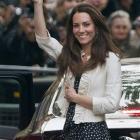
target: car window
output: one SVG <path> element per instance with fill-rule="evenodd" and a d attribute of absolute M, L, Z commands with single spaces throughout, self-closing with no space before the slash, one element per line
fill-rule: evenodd
<path fill-rule="evenodd" d="M 19 124 L 20 123 L 16 120 L 19 120 L 19 102 L 22 90 L 22 88 L 20 84 L 17 80 L 8 78 L 7 79 L 3 78 L 0 78 L 0 94 L 1 92 L 0 97 L 0 125 L 1 125 L 18 126 Z M 10 88 L 7 88 L 8 87 Z"/>
<path fill-rule="evenodd" d="M 122 72 L 123 88 L 123 93 L 122 98 L 120 103 L 120 107 L 121 106 L 126 108 L 122 109 L 123 113 L 125 113 L 132 117 L 140 117 L 140 110 L 139 112 L 140 106 L 140 65 L 138 64 L 134 64 L 136 65 L 131 65 L 123 66 L 122 68 Z"/>
<path fill-rule="evenodd" d="M 119 111 L 116 112 L 112 114 L 107 114 L 107 117 L 110 118 L 127 118 L 140 117 L 140 65 L 138 64 L 132 64 L 130 65 L 122 65 L 121 70 L 122 68 L 122 97 L 120 103 L 120 107 Z"/>

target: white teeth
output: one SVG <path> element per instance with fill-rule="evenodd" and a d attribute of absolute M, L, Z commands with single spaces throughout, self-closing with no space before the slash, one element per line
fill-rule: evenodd
<path fill-rule="evenodd" d="M 79 36 L 79 38 L 83 38 L 82 39 L 86 38 L 86 36 Z"/>
<path fill-rule="evenodd" d="M 78 37 L 86 37 L 88 35 L 81 35 Z"/>

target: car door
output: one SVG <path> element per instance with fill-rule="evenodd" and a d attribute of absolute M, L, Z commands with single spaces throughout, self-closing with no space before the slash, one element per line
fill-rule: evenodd
<path fill-rule="evenodd" d="M 33 73 L 25 71 L 7 70 L 0 70 L 0 138 L 3 138 L 10 139 L 20 130 L 26 128 L 33 114 L 35 109 L 34 102 L 34 97 L 32 89 L 33 89 L 32 74 Z"/>
<path fill-rule="evenodd" d="M 34 67 L 14 66 L 8 66 L 0 65 L 0 138 L 9 140 L 14 138 L 15 134 L 20 131 L 27 127 L 30 121 L 31 120 L 36 107 L 38 106 L 38 104 L 42 99 L 42 97 L 48 88 L 55 79 L 56 77 L 55 75 L 56 69 L 49 69 Z"/>

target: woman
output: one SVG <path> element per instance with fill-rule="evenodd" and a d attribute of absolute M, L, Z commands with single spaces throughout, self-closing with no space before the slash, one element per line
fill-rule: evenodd
<path fill-rule="evenodd" d="M 108 20 L 108 25 L 109 25 L 113 40 L 118 47 L 124 52 L 124 56 L 123 56 L 124 58 L 131 57 L 136 57 L 137 55 L 137 49 L 133 46 L 131 42 L 133 35 L 131 28 L 131 24 L 130 17 L 128 13 L 122 10 L 118 10 L 118 11 L 113 12 L 110 16 Z"/>
<path fill-rule="evenodd" d="M 112 41 L 108 30 L 103 19 L 101 13 L 92 6 L 86 3 L 80 4 L 73 9 L 69 17 L 67 29 L 67 33 L 65 45 L 62 47 L 60 43 L 55 39 L 51 37 L 46 29 L 45 22 L 43 14 L 43 4 L 42 0 L 34 0 L 35 16 L 35 20 L 36 38 L 39 45 L 42 49 L 51 56 L 54 60 L 58 62 L 59 70 L 57 75 L 61 76 L 65 75 L 65 81 L 61 95 L 61 99 L 60 98 L 57 100 L 61 100 L 60 109 L 63 116 L 66 116 L 66 122 L 64 127 L 64 131 L 63 138 L 66 140 L 82 140 L 80 139 L 89 140 L 111 140 L 110 135 L 107 126 L 105 122 L 105 114 L 108 113 L 115 112 L 118 108 L 121 95 L 121 67 L 119 55 L 119 50 L 115 46 Z"/>

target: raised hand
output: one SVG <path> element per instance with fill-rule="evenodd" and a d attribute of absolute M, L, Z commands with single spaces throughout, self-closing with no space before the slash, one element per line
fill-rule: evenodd
<path fill-rule="evenodd" d="M 43 4 L 43 0 L 31 0 L 35 3 Z"/>

